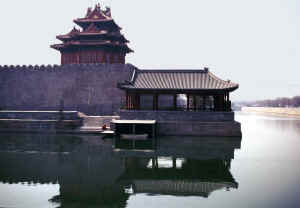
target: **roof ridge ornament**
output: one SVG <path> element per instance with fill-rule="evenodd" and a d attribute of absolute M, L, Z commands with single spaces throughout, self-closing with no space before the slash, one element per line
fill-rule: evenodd
<path fill-rule="evenodd" d="M 107 6 L 106 5 L 104 12 L 103 10 L 104 14 L 108 17 L 111 17 L 111 8 Z"/>
<path fill-rule="evenodd" d="M 79 30 L 74 26 L 72 30 L 67 34 L 70 35 L 76 34 L 80 32 L 80 30 Z"/>
<path fill-rule="evenodd" d="M 205 73 L 209 72 L 209 68 L 208 67 L 204 67 L 204 71 Z"/>
<path fill-rule="evenodd" d="M 92 12 L 92 8 L 90 6 L 87 10 L 86 18 L 87 17 L 89 17 Z"/>

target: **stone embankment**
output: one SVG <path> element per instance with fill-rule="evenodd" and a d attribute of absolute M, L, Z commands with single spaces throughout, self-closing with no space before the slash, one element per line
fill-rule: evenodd
<path fill-rule="evenodd" d="M 105 124 L 109 128 L 112 119 L 118 119 L 118 116 L 88 116 L 82 113 L 75 111 L 0 111 L 0 133 L 54 133 L 84 134 L 97 134 L 103 132 L 102 126 Z"/>
<path fill-rule="evenodd" d="M 243 112 L 247 112 L 258 113 L 269 115 L 281 116 L 292 117 L 300 117 L 300 108 L 296 108 L 278 107 L 243 107 L 242 110 Z"/>

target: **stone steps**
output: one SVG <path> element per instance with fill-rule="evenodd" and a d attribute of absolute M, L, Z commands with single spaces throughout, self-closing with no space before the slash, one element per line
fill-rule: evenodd
<path fill-rule="evenodd" d="M 83 127 L 102 127 L 104 124 L 109 127 L 110 125 L 110 121 L 111 123 L 112 119 L 119 119 L 119 116 L 87 116 L 83 117 Z"/>

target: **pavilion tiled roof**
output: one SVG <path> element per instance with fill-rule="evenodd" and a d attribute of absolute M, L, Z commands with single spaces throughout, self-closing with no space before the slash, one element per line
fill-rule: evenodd
<path fill-rule="evenodd" d="M 219 90 L 232 91 L 238 88 L 239 85 L 230 81 L 230 80 L 226 81 L 219 78 L 210 72 L 209 72 L 207 68 L 203 70 L 142 70 L 136 69 L 132 77 L 131 81 L 125 81 L 124 83 L 120 83 L 119 86 L 121 89 L 152 90 Z"/>

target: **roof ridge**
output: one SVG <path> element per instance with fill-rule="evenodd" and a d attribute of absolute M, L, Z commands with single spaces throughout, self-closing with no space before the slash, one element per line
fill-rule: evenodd
<path fill-rule="evenodd" d="M 239 86 L 239 84 L 231 81 L 232 80 L 227 80 L 227 81 L 222 79 L 210 72 L 208 72 L 209 76 L 210 76 L 220 81 L 225 83 L 229 83 L 230 85 L 231 88 L 233 85 Z"/>

